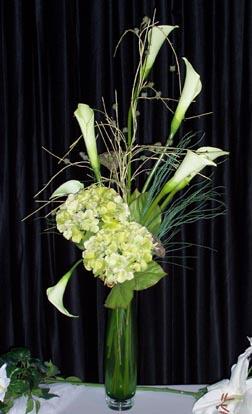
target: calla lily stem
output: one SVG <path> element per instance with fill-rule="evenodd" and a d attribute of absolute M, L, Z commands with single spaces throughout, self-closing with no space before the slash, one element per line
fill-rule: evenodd
<path fill-rule="evenodd" d="M 165 387 L 151 386 L 138 386 L 136 387 L 138 391 L 143 391 L 162 392 L 166 392 L 178 394 L 183 395 L 191 396 L 195 398 L 197 398 L 199 391 L 192 391 L 180 390 L 164 386 Z M 74 385 L 83 385 L 88 387 L 97 388 L 103 388 L 105 384 L 95 383 L 91 383 L 72 381 L 71 380 L 56 378 L 58 379 L 50 379 L 45 381 L 46 384 L 53 384 L 57 382 L 73 384 Z"/>

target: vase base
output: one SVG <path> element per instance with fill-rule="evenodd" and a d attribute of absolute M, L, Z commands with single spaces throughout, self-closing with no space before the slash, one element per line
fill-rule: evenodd
<path fill-rule="evenodd" d="M 128 399 L 123 400 L 119 400 L 108 396 L 106 396 L 106 402 L 109 408 L 116 411 L 124 411 L 128 410 L 132 408 L 134 404 L 134 399 L 133 397 Z"/>

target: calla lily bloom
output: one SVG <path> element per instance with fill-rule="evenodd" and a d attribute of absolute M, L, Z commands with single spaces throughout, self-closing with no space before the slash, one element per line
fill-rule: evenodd
<path fill-rule="evenodd" d="M 100 181 L 101 176 L 100 173 L 100 164 L 98 155 L 95 135 L 94 122 L 94 112 L 88 105 L 84 104 L 78 104 L 78 107 L 74 114 L 78 122 L 84 139 L 87 151 L 91 166 L 93 170 L 98 181 Z"/>
<path fill-rule="evenodd" d="M 7 365 L 6 363 L 2 365 L 0 369 L 0 401 L 3 402 L 4 400 L 5 395 L 10 382 L 10 378 L 7 377 L 7 374 L 6 369 Z"/>
<path fill-rule="evenodd" d="M 79 316 L 75 315 L 74 315 L 68 312 L 63 303 L 63 298 L 67 284 L 72 275 L 73 272 L 78 265 L 83 260 L 78 260 L 74 265 L 59 281 L 55 286 L 49 287 L 46 291 L 48 299 L 60 312 L 69 317 L 75 318 Z"/>
<path fill-rule="evenodd" d="M 201 147 L 196 150 L 197 155 L 198 154 L 203 155 L 207 158 L 213 161 L 214 160 L 219 157 L 221 156 L 228 155 L 229 153 L 229 152 L 221 150 L 221 149 L 214 147 Z"/>
<path fill-rule="evenodd" d="M 218 165 L 213 161 L 219 157 L 229 153 L 218 148 L 212 147 L 201 147 L 195 152 L 188 149 L 186 155 L 177 169 L 173 177 L 165 184 L 160 192 L 153 202 L 148 211 L 148 215 L 155 209 L 158 204 L 167 194 L 171 193 L 165 200 L 161 205 L 161 209 L 164 209 L 169 202 L 176 193 L 181 190 L 203 169 L 207 166 L 212 166 L 216 167 Z"/>
<path fill-rule="evenodd" d="M 83 183 L 82 183 L 77 180 L 69 180 L 58 187 L 53 193 L 50 197 L 50 199 L 57 197 L 62 197 L 70 194 L 74 194 L 84 188 L 84 187 Z"/>
<path fill-rule="evenodd" d="M 173 177 L 167 182 L 163 188 L 162 193 L 167 194 L 175 189 L 180 190 L 186 186 L 201 170 L 207 166 L 212 166 L 216 167 L 216 163 L 213 162 L 215 159 L 221 156 L 228 155 L 228 152 L 222 150 L 218 148 L 212 147 L 201 147 L 194 152 L 188 149 L 186 155 L 176 171 Z"/>
<path fill-rule="evenodd" d="M 160 49 L 164 42 L 172 31 L 179 26 L 162 25 L 158 25 L 160 26 L 155 26 L 150 29 L 148 33 L 148 46 L 147 55 L 143 65 L 142 72 L 142 78 L 145 79 L 148 75 L 155 61 L 157 55 Z"/>
<path fill-rule="evenodd" d="M 184 57 L 183 59 L 185 63 L 186 67 L 186 76 L 184 84 L 180 98 L 175 112 L 171 123 L 171 127 L 169 139 L 172 140 L 172 139 L 179 127 L 185 116 L 185 114 L 188 108 L 197 95 L 201 92 L 202 86 L 199 74 L 196 72 L 190 62 Z"/>
<path fill-rule="evenodd" d="M 228 155 L 229 153 L 218 148 L 214 147 L 201 147 L 195 151 L 197 152 L 190 151 L 192 150 L 187 150 L 187 154 L 171 179 L 165 184 L 166 192 L 171 192 L 176 188 L 181 189 L 193 179 L 201 170 L 207 166 L 218 166 L 213 161 L 221 156 Z"/>
<path fill-rule="evenodd" d="M 193 414 L 251 414 L 252 400 L 252 378 L 248 379 L 249 358 L 252 353 L 252 338 L 249 338 L 250 346 L 238 358 L 237 364 L 232 367 L 230 380 L 223 380 L 211 386 L 207 387 L 208 392 L 195 403 L 193 409 Z"/>

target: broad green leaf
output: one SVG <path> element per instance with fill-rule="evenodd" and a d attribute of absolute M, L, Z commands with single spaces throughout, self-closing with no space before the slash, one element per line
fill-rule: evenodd
<path fill-rule="evenodd" d="M 148 221 L 143 225 L 154 235 L 158 235 L 159 232 L 162 219 L 161 212 L 162 214 L 160 207 L 158 206 L 157 205 L 155 209 L 152 213 L 148 219 Z"/>
<path fill-rule="evenodd" d="M 148 192 L 141 194 L 134 199 L 130 204 L 129 207 L 132 219 L 142 225 L 146 227 L 152 234 L 157 235 L 159 231 L 162 218 L 161 215 L 161 210 L 158 205 L 157 207 L 151 214 L 148 218 L 147 222 L 145 217 L 148 213 L 148 211 L 146 211 L 146 204 L 149 200 L 148 199 Z"/>
<path fill-rule="evenodd" d="M 11 399 L 9 399 L 9 400 L 3 403 L 4 402 L 0 402 L 0 414 L 5 414 L 9 413 L 9 412 L 13 406 L 14 405 L 14 401 Z"/>
<path fill-rule="evenodd" d="M 113 309 L 118 308 L 126 308 L 132 299 L 133 298 L 134 280 L 135 279 L 128 281 L 127 281 L 123 283 L 119 283 L 114 286 L 111 290 L 105 302 L 105 307 Z"/>
<path fill-rule="evenodd" d="M 29 391 L 30 389 L 30 385 L 28 381 L 21 379 L 14 379 L 16 380 L 12 380 L 9 385 L 8 390 L 12 396 L 13 395 L 19 396 Z"/>
<path fill-rule="evenodd" d="M 72 382 L 70 383 L 82 384 L 82 380 L 79 378 L 75 376 L 70 376 L 66 378 L 65 377 L 65 381 Z"/>
<path fill-rule="evenodd" d="M 34 400 L 32 398 L 28 398 L 26 407 L 26 411 L 25 414 L 27 414 L 33 411 L 34 405 Z"/>
<path fill-rule="evenodd" d="M 136 188 L 132 194 L 131 193 L 129 203 L 132 203 L 136 198 L 140 196 L 140 194 L 141 194 L 137 188 Z"/>
<path fill-rule="evenodd" d="M 50 197 L 50 199 L 57 197 L 62 197 L 70 194 L 74 194 L 78 192 L 80 190 L 84 188 L 84 184 L 76 180 L 69 180 L 58 187 L 53 193 Z"/>
<path fill-rule="evenodd" d="M 31 356 L 31 354 L 29 350 L 23 347 L 19 347 L 21 348 L 12 348 L 12 350 L 1 356 L 7 363 L 15 363 L 28 360 Z"/>
<path fill-rule="evenodd" d="M 67 273 L 61 278 L 57 284 L 53 286 L 48 288 L 46 292 L 48 297 L 48 300 L 62 313 L 67 316 L 75 318 L 79 316 L 71 314 L 70 314 L 64 306 L 63 302 L 63 298 L 67 284 L 72 275 L 72 274 L 75 269 L 82 261 L 82 259 L 78 261 L 77 261 Z"/>
<path fill-rule="evenodd" d="M 51 393 L 48 392 L 48 390 L 44 390 L 42 398 L 46 400 L 48 400 L 56 397 L 59 398 L 59 395 Z"/>
<path fill-rule="evenodd" d="M 148 193 L 144 193 L 139 195 L 129 204 L 130 214 L 131 212 L 131 218 L 135 221 L 140 224 L 143 224 L 143 218 L 145 210 L 146 203 L 148 198 Z"/>
<path fill-rule="evenodd" d="M 43 392 L 42 388 L 38 388 L 40 387 L 36 388 L 33 388 L 32 391 L 32 395 L 39 397 L 43 397 Z"/>
<path fill-rule="evenodd" d="M 39 412 L 40 408 L 40 402 L 37 400 L 35 400 L 35 404 L 36 414 Z"/>
<path fill-rule="evenodd" d="M 60 372 L 57 366 L 53 364 L 51 360 L 49 361 L 47 361 L 43 364 L 46 366 L 47 370 L 46 374 L 47 374 L 48 377 L 51 377 L 56 375 L 60 373 Z"/>
<path fill-rule="evenodd" d="M 146 289 L 154 285 L 162 278 L 166 275 L 166 274 L 160 265 L 154 261 L 152 261 L 148 264 L 148 268 L 145 271 L 141 272 L 136 272 L 134 275 L 135 286 L 134 289 L 135 290 L 139 291 L 140 290 Z"/>

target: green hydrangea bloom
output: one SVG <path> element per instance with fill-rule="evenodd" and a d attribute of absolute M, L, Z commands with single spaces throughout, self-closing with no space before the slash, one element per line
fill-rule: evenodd
<path fill-rule="evenodd" d="M 88 235 L 96 234 L 102 227 L 115 228 L 118 223 L 126 223 L 130 214 L 128 206 L 114 189 L 102 186 L 93 185 L 89 187 L 81 190 L 78 193 L 69 195 L 66 200 L 59 208 L 56 214 L 56 224 L 59 231 L 66 239 L 71 240 L 75 243 L 79 244 L 83 244 Z"/>
<path fill-rule="evenodd" d="M 118 283 L 122 283 L 133 278 L 135 272 L 146 270 L 148 264 L 152 259 L 152 253 L 154 246 L 152 235 L 145 227 L 135 222 L 127 222 L 123 223 L 119 223 L 114 227 L 105 227 L 98 232 L 88 240 L 84 242 L 83 261 L 85 268 L 92 271 L 95 276 L 103 280 L 105 284 L 111 287 Z"/>

